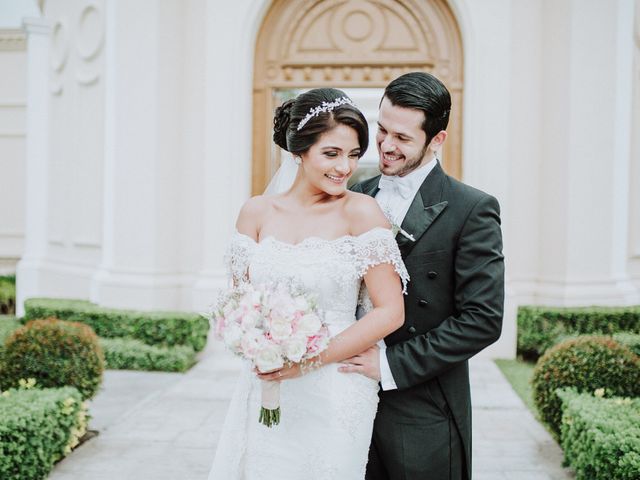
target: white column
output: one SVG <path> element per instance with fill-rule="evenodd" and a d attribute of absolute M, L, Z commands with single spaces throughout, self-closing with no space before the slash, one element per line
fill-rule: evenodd
<path fill-rule="evenodd" d="M 631 162 L 629 174 L 630 186 L 630 214 L 629 219 L 631 230 L 630 234 L 629 263 L 629 270 L 637 289 L 640 289 L 640 133 L 640 20 L 640 0 L 636 0 L 635 5 L 635 27 L 634 38 L 635 42 L 633 82 L 634 97 L 633 102 L 632 137 Z"/>
<path fill-rule="evenodd" d="M 208 2 L 206 14 L 206 60 L 205 75 L 207 88 L 205 106 L 205 149 L 203 173 L 201 184 L 203 191 L 203 226 L 202 265 L 194 287 L 193 300 L 194 309 L 203 310 L 213 302 L 216 289 L 227 286 L 227 281 L 223 258 L 236 217 L 243 202 L 249 197 L 251 180 L 252 83 L 253 71 L 255 40 L 264 11 L 269 4 L 265 1 L 238 0 L 233 2 Z"/>
<path fill-rule="evenodd" d="M 106 3 L 105 153 L 104 194 L 103 259 L 92 281 L 91 300 L 102 305 L 126 308 L 155 309 L 176 309 L 180 307 L 180 291 L 182 284 L 179 262 L 181 175 L 182 81 L 183 7 L 179 1 L 142 0 L 137 2 L 114 0 Z"/>
<path fill-rule="evenodd" d="M 539 303 L 560 305 L 623 304 L 639 302 L 640 298 L 627 273 L 629 214 L 629 183 L 628 179 L 631 137 L 631 85 L 633 50 L 633 0 L 618 0 L 607 2 L 568 0 L 547 0 L 543 7 L 542 120 L 540 169 L 540 232 L 538 250 L 540 265 L 537 299 Z"/>
<path fill-rule="evenodd" d="M 48 155 L 49 99 L 48 84 L 49 72 L 50 27 L 43 18 L 25 18 L 23 24 L 27 34 L 27 103 L 26 172 L 26 194 L 25 245 L 24 254 L 17 267 L 17 315 L 21 317 L 24 313 L 23 303 L 26 298 L 39 294 L 40 268 L 46 252 L 47 236 Z"/>

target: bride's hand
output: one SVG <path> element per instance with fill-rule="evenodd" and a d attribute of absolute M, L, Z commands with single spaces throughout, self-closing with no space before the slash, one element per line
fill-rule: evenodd
<path fill-rule="evenodd" d="M 298 363 L 294 364 L 286 365 L 279 369 L 268 372 L 262 373 L 255 369 L 254 370 L 257 374 L 259 379 L 269 381 L 278 381 L 296 378 L 302 376 L 303 372 L 302 371 L 301 364 Z"/>
<path fill-rule="evenodd" d="M 321 355 L 305 360 L 300 363 L 290 363 L 279 369 L 267 372 L 261 372 L 254 367 L 254 371 L 261 380 L 272 381 L 278 381 L 291 379 L 299 377 L 313 370 L 322 366 Z"/>

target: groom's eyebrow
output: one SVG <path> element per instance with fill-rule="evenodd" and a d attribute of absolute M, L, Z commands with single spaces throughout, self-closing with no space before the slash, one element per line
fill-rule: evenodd
<path fill-rule="evenodd" d="M 413 140 L 413 136 L 407 133 L 403 132 L 392 131 L 391 133 L 393 133 L 396 135 L 404 137 L 410 140 Z M 379 127 L 385 130 L 386 131 L 390 131 L 385 127 L 378 121 L 377 123 Z"/>

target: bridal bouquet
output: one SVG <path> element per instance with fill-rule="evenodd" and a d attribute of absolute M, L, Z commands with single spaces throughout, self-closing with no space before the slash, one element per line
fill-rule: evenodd
<path fill-rule="evenodd" d="M 254 286 L 248 283 L 222 293 L 210 317 L 213 322 L 214 335 L 223 341 L 234 354 L 251 361 L 260 372 L 267 372 L 281 368 L 287 363 L 299 363 L 312 358 L 326 348 L 329 342 L 329 332 L 318 308 L 316 298 L 290 285 L 276 284 Z M 278 424 L 280 419 L 279 390 L 281 384 L 276 381 L 262 381 L 262 401 L 259 422 L 269 427 Z"/>

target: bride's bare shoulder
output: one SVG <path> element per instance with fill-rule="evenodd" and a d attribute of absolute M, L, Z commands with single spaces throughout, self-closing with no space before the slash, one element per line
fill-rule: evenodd
<path fill-rule="evenodd" d="M 273 198 L 265 195 L 253 196 L 245 202 L 240 211 L 236 223 L 236 228 L 238 232 L 249 236 L 256 241 L 264 218 L 272 207 Z"/>
<path fill-rule="evenodd" d="M 350 192 L 345 205 L 345 211 L 347 215 L 352 235 L 359 235 L 372 229 L 377 227 L 390 228 L 390 224 L 381 209 L 376 200 L 372 197 L 365 194 L 354 192 Z"/>

